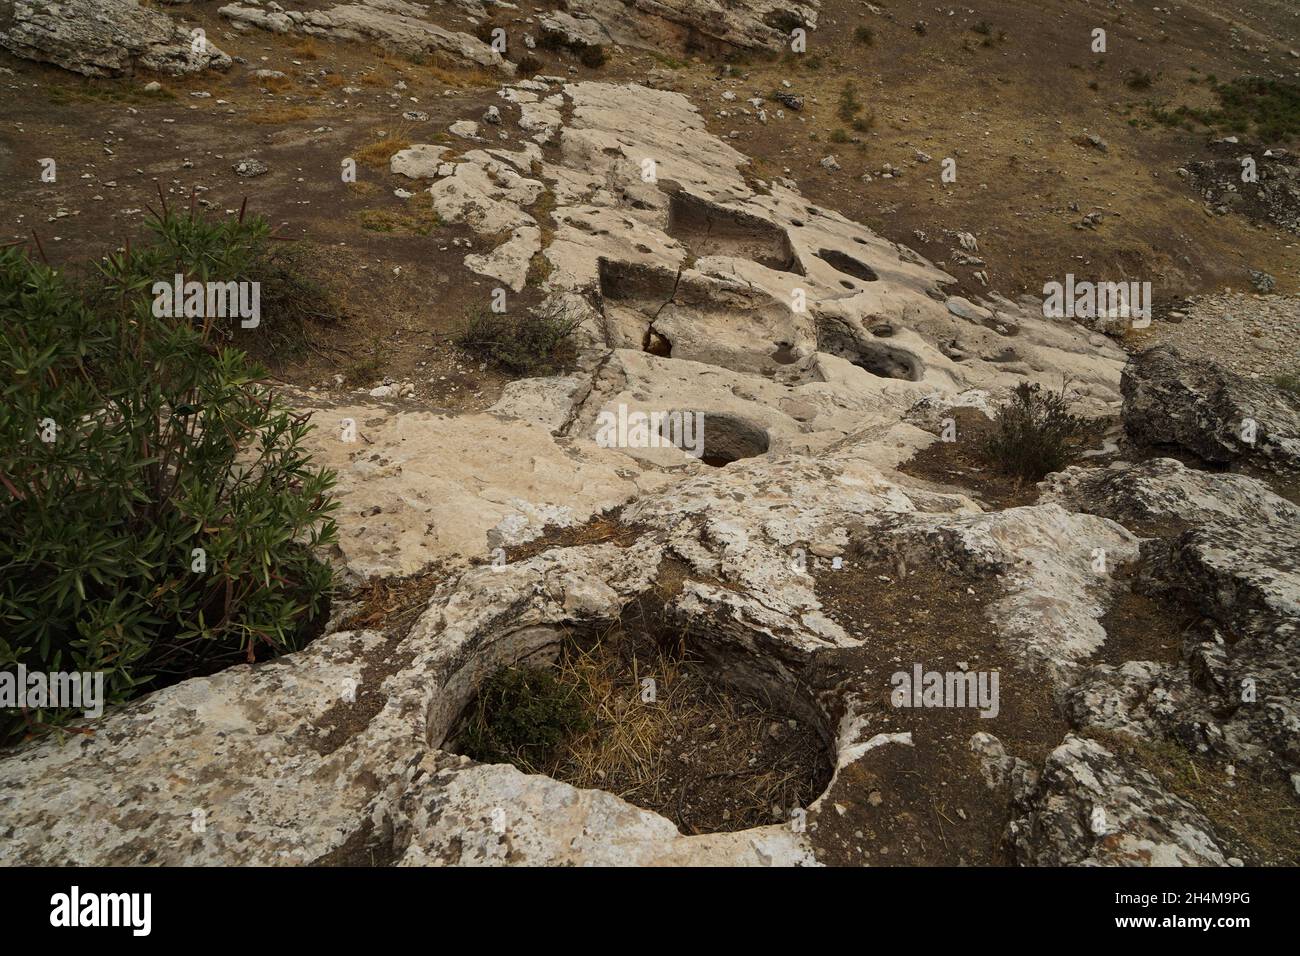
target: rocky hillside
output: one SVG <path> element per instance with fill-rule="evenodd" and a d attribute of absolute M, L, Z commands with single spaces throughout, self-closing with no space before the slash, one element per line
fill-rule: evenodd
<path fill-rule="evenodd" d="M 63 90 L 58 183 L 0 199 L 9 219 L 59 260 L 108 237 L 127 239 L 149 191 L 195 196 L 215 213 L 259 197 L 294 228 L 310 224 L 305 266 L 347 299 L 349 316 L 278 368 L 277 394 L 312 421 L 311 457 L 338 474 L 337 591 L 324 633 L 295 653 L 178 682 L 108 712 L 83 733 L 40 736 L 0 757 L 0 861 L 7 864 L 726 865 L 1282 865 L 1300 853 L 1300 424 L 1294 299 L 1273 288 L 1228 307 L 1194 287 L 1150 328 L 1044 316 L 1043 297 L 999 285 L 970 220 L 952 221 L 942 265 L 913 248 L 911 230 L 873 230 L 835 203 L 837 192 L 762 154 L 773 129 L 810 109 L 795 86 L 728 94 L 728 77 L 777 62 L 793 29 L 817 41 L 839 9 L 816 3 L 574 2 L 561 9 L 396 0 L 161 4 L 0 1 L 1 86 Z M 591 725 L 539 763 L 483 759 L 470 741 L 483 700 L 523 664 L 592 695 Z M 556 366 L 521 376 L 447 334 L 496 314 L 553 322 L 566 339 Z M 1055 395 L 1069 406 L 1071 436 L 1042 475 L 1007 468 L 1025 438 L 1007 438 L 1017 401 L 1035 410 Z M 625 68 L 651 51 L 720 68 L 706 97 L 668 66 Z M 941 188 L 939 150 L 887 174 Z M 1244 327 L 1225 358 L 1209 323 L 1216 308 Z M 850 163 L 818 145 L 817 177 Z M 1060 252 L 1059 271 L 1088 268 Z M 0 157 L 30 148 L 0 139 Z"/>

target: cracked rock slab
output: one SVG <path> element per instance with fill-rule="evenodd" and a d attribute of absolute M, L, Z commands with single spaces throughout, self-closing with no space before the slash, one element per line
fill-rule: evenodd
<path fill-rule="evenodd" d="M 1092 740 L 1071 735 L 1049 755 L 1041 775 L 1024 780 L 1017 796 L 1017 810 L 1007 833 L 1021 865 L 1058 866 L 1224 866 L 1228 864 L 1210 822 L 1187 802 L 1167 792 L 1154 777 Z"/>
<path fill-rule="evenodd" d="M 1185 356 L 1164 345 L 1134 355 L 1124 370 L 1123 381 L 1125 427 L 1131 437 L 1149 444 L 1178 446 L 1214 464 L 1249 463 L 1288 473 L 1300 472 L 1300 398 L 1284 389 L 1234 374 L 1205 359 Z"/>
<path fill-rule="evenodd" d="M 0 46 L 26 59 L 49 63 L 86 76 L 112 78 L 129 74 L 138 68 L 179 76 L 211 69 L 225 70 L 232 64 L 229 56 L 204 39 L 199 39 L 166 14 L 140 5 L 136 0 L 11 0 L 11 18 L 0 36 Z"/>
<path fill-rule="evenodd" d="M 342 563 L 351 577 L 412 574 L 435 561 L 489 560 L 496 548 L 522 543 L 541 533 L 544 527 L 580 524 L 601 511 L 620 505 L 661 478 L 641 475 L 619 454 L 592 446 L 579 448 L 537 424 L 505 420 L 492 415 L 445 416 L 425 411 L 405 411 L 380 403 L 330 404 L 300 394 L 300 408 L 312 411 L 315 426 L 306 443 L 317 464 L 338 471 L 341 508 L 336 515 Z M 355 442 L 341 440 L 348 421 L 356 426 Z"/>

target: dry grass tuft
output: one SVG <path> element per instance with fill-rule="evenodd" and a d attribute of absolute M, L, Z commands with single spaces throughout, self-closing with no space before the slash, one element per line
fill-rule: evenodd
<path fill-rule="evenodd" d="M 432 209 L 432 197 L 426 192 L 421 192 L 407 200 L 405 206 L 399 209 L 376 209 L 364 210 L 358 213 L 358 221 L 362 228 L 374 232 L 428 235 L 442 224 L 441 217 Z"/>
<path fill-rule="evenodd" d="M 300 120 L 308 119 L 317 115 L 318 111 L 312 108 L 301 106 L 280 107 L 250 112 L 247 117 L 250 122 L 260 125 L 280 125 Z"/>
<path fill-rule="evenodd" d="M 626 619 L 595 640 L 568 639 L 560 650 L 556 670 L 557 685 L 571 690 L 587 716 L 587 726 L 559 748 L 548 766 L 532 768 L 581 788 L 602 789 L 673 820 L 687 833 L 728 831 L 773 823 L 814 799 L 830 778 L 821 743 L 813 728 L 794 724 L 768 702 L 744 695 L 716 682 L 690 653 L 686 636 L 663 633 L 654 636 Z M 643 679 L 654 681 L 654 700 L 643 700 Z"/>
<path fill-rule="evenodd" d="M 413 128 L 410 124 L 402 123 L 389 130 L 385 131 L 382 137 L 358 149 L 353 156 L 359 164 L 373 168 L 387 168 L 391 157 L 397 152 L 412 145 Z"/>
<path fill-rule="evenodd" d="M 292 88 L 294 84 L 292 78 L 286 75 L 281 77 L 268 77 L 257 80 L 258 85 L 274 93 L 282 93 Z"/>

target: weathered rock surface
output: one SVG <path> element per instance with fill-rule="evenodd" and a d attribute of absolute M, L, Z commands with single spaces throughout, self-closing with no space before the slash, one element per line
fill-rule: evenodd
<path fill-rule="evenodd" d="M 817 451 L 865 429 L 896 427 L 903 413 L 928 395 L 951 396 L 975 389 L 1001 393 L 1026 377 L 1052 388 L 1065 369 L 1088 409 L 1099 413 L 1114 408 L 1122 353 L 1075 327 L 1004 311 L 988 325 L 951 314 L 938 289 L 951 278 L 916 255 L 781 186 L 755 182 L 747 174 L 745 157 L 709 132 L 691 101 L 676 93 L 600 83 L 558 83 L 539 77 L 501 90 L 503 128 L 516 124 L 526 135 L 523 148 L 470 150 L 429 190 L 440 217 L 469 225 L 482 237 L 506 237 L 494 252 L 467 256 L 467 267 L 517 288 L 541 253 L 551 305 L 583 320 L 582 339 L 593 351 L 615 353 L 593 366 L 591 388 L 566 390 L 573 400 L 567 409 L 553 405 L 556 393 L 539 383 L 538 421 L 558 422 L 570 436 L 593 438 L 602 414 L 693 408 L 714 416 L 721 430 L 758 436 L 749 444 L 773 453 Z M 676 449 L 623 448 L 643 465 L 678 467 L 689 463 Z M 930 439 L 918 429 L 897 433 L 895 447 L 914 449 Z M 511 414 L 525 415 L 521 392 L 511 396 Z M 558 140 L 559 150 L 543 155 L 537 144 Z"/>
<path fill-rule="evenodd" d="M 417 144 L 399 151 L 390 158 L 390 172 L 414 179 L 437 179 L 439 167 L 443 164 L 442 156 L 448 151 L 446 147 L 428 144 Z"/>
<path fill-rule="evenodd" d="M 488 44 L 467 33 L 445 29 L 429 19 L 430 11 L 427 7 L 402 0 L 361 0 L 334 6 L 327 9 L 290 10 L 274 5 L 276 9 L 233 3 L 219 8 L 219 13 L 238 27 L 254 27 L 278 33 L 294 32 L 334 39 L 371 42 L 407 55 L 447 54 L 507 74 L 514 74 L 515 67 Z"/>
<path fill-rule="evenodd" d="M 990 610 L 1009 649 L 1031 664 L 1046 668 L 1063 686 L 1071 682 L 1078 666 L 1102 647 L 1107 635 L 1099 620 L 1110 600 L 1113 584 L 1107 575 L 1095 571 L 1095 552 L 1102 549 L 1118 562 L 1130 561 L 1138 555 L 1138 539 L 1117 523 L 1071 512 L 1050 503 L 986 514 L 945 516 L 923 515 L 889 516 L 854 535 L 861 552 L 874 557 L 902 556 L 911 562 L 935 561 L 976 578 L 996 573 L 1003 580 L 1007 594 Z"/>
<path fill-rule="evenodd" d="M 718 0 L 636 0 L 627 4 L 613 0 L 573 0 L 567 5 L 570 13 L 582 13 L 594 19 L 615 42 L 648 47 L 659 47 L 667 42 L 684 45 L 687 40 L 707 39 L 724 48 L 728 46 L 776 51 L 789 48 L 793 28 L 804 28 L 810 33 L 816 28 L 819 4 L 816 0 L 796 3 L 789 0 L 735 0 L 725 3 Z"/>
<path fill-rule="evenodd" d="M 346 593 L 326 634 L 296 654 L 171 686 L 103 717 L 88 735 L 43 740 L 0 759 L 0 863 L 247 863 L 376 862 L 404 865 L 806 865 L 826 861 L 816 828 L 821 812 L 854 817 L 873 796 L 853 783 L 933 744 L 931 724 L 882 733 L 863 702 L 881 696 L 880 674 L 860 665 L 878 634 L 837 608 L 806 557 L 936 570 L 995 596 L 973 602 L 998 663 L 1044 679 L 1075 731 L 1037 768 L 987 732 L 970 737 L 977 792 L 1001 809 L 1018 861 L 1032 864 L 1223 865 L 1229 852 L 1206 818 L 1127 756 L 1093 739 L 1116 733 L 1177 743 L 1199 753 L 1288 769 L 1298 766 L 1300 510 L 1251 477 L 1195 471 L 1168 459 L 1066 470 L 1043 481 L 1037 504 L 986 512 L 973 498 L 898 473 L 954 406 L 991 412 L 1014 384 L 1074 382 L 1084 412 L 1116 411 L 1123 354 L 1107 341 L 1001 300 L 955 303 L 942 290 L 952 279 L 919 256 L 778 184 L 756 181 L 743 155 L 712 134 L 688 99 L 673 92 L 542 77 L 506 86 L 492 120 L 477 105 L 465 152 L 418 144 L 393 156 L 391 171 L 425 181 L 437 215 L 498 241 L 465 257 L 466 267 L 516 291 L 532 280 L 550 308 L 580 319 L 578 358 L 565 375 L 512 382 L 489 413 L 446 415 L 389 401 L 288 395 L 316 423 L 307 450 L 339 475 L 339 561 L 346 583 L 437 568 L 426 602 L 377 630 L 356 630 Z M 632 605 L 652 604 L 718 681 L 765 698 L 816 731 L 834 768 L 833 798 L 810 801 L 810 831 L 784 825 L 696 836 L 615 796 L 451 754 L 447 737 L 485 679 L 506 664 L 547 659 L 570 633 L 603 632 Z M 1240 459 L 1289 460 L 1291 407 L 1180 359 L 1147 353 L 1124 373 L 1129 431 Z M 222 8 L 232 23 L 441 49 L 465 34 L 425 33 L 426 9 L 400 0 L 375 0 L 307 12 L 248 5 Z M 1199 612 L 1178 661 L 1095 662 L 1110 645 L 1105 616 L 1126 585 L 1112 570 L 1135 564 L 1142 592 Z M 712 14 L 711 36 L 789 32 L 776 6 L 652 5 L 666 23 Z M 610 438 L 610 417 L 675 412 L 701 416 L 700 446 Z M 1234 447 L 1225 431 L 1241 408 L 1259 414 L 1261 445 Z M 597 515 L 620 533 L 606 543 L 569 545 L 571 531 Z"/>
<path fill-rule="evenodd" d="M 1213 464 L 1248 463 L 1292 473 L 1300 471 L 1300 397 L 1268 383 L 1237 376 L 1204 359 L 1184 357 L 1169 347 L 1158 347 L 1134 356 L 1126 367 L 1122 380 L 1126 428 L 1131 437 L 1153 445 L 1172 445 L 1189 451 Z"/>
<path fill-rule="evenodd" d="M 1040 485 L 1042 501 L 1056 501 L 1071 509 L 1101 515 L 1139 530 L 1148 526 L 1163 526 L 1171 530 L 1218 522 L 1252 525 L 1284 525 L 1300 517 L 1300 508 L 1275 493 L 1262 481 L 1242 475 L 1212 473 L 1190 468 L 1173 459 L 1157 458 L 1134 464 L 1120 462 L 1106 468 L 1071 467 L 1047 477 Z"/>
<path fill-rule="evenodd" d="M 491 415 L 447 416 L 375 403 L 336 405 L 299 394 L 298 408 L 312 411 L 316 427 L 307 442 L 315 461 L 338 472 L 341 509 L 337 516 L 341 561 L 350 577 L 409 575 L 437 561 L 453 564 L 492 559 L 495 549 L 525 542 L 540 534 L 545 526 L 562 527 L 579 524 L 669 480 L 654 473 L 642 474 L 621 455 L 589 444 L 581 447 L 531 423 L 507 422 Z M 355 441 L 344 441 L 348 422 L 355 426 Z"/>
<path fill-rule="evenodd" d="M 801 719 L 824 724 L 834 700 L 810 696 L 806 675 L 819 653 L 858 644 L 824 611 L 810 583 L 790 563 L 795 546 L 849 546 L 851 527 L 897 519 L 929 527 L 954 559 L 1000 568 L 1020 582 L 996 619 L 1015 648 L 1028 621 L 1025 593 L 1051 617 L 1075 600 L 1080 618 L 1089 613 L 1075 577 L 1058 569 L 1030 569 L 1014 552 L 1056 527 L 1072 546 L 1053 561 L 1066 568 L 1101 535 L 1122 545 L 1124 537 L 1101 518 L 1076 519 L 1056 506 L 980 516 L 968 499 L 901 487 L 842 449 L 835 459 L 765 458 L 710 471 L 633 501 L 622 520 L 643 531 L 635 543 L 553 549 L 516 564 L 476 567 L 447 579 L 406 634 L 343 631 L 325 636 L 303 651 L 258 667 L 240 667 L 161 691 L 100 721 L 94 735 L 61 745 L 51 739 L 0 762 L 0 812 L 8 828 L 0 857 L 7 862 L 305 863 L 367 847 L 381 859 L 411 864 L 672 862 L 773 864 L 814 862 L 806 835 L 784 827 L 686 839 L 668 822 L 616 799 L 501 767 L 481 767 L 437 749 L 481 681 L 501 665 L 542 653 L 562 639 L 562 627 L 599 627 L 614 619 L 629 600 L 652 589 L 665 559 L 684 563 L 690 572 L 666 611 L 725 681 L 780 701 Z M 848 720 L 834 742 L 840 768 L 873 753 L 871 727 Z M 401 424 L 359 417 L 360 429 L 379 438 L 371 455 L 400 454 Z M 195 810 L 203 811 L 204 832 L 191 830 Z"/>
<path fill-rule="evenodd" d="M 557 45 L 577 48 L 602 46 L 611 42 L 610 36 L 596 19 L 589 16 L 575 16 L 560 10 L 540 15 L 537 19 L 538 27 L 544 40 Z"/>
<path fill-rule="evenodd" d="M 1020 863 L 1025 865 L 1184 866 L 1225 866 L 1226 860 L 1209 821 L 1188 803 L 1168 793 L 1153 776 L 1112 753 L 1096 741 L 1072 735 L 1048 757 L 1043 773 L 1022 780 L 1017 798 L 1018 815 L 1011 822 L 1008 833 Z"/>
<path fill-rule="evenodd" d="M 0 5 L 0 46 L 19 56 L 56 65 L 87 76 L 114 77 L 128 74 L 139 68 L 172 75 L 195 73 L 210 69 L 225 70 L 232 60 L 205 38 L 191 33 L 163 12 L 140 6 L 137 0 L 60 0 L 51 3 L 40 0 L 10 0 Z"/>
<path fill-rule="evenodd" d="M 1272 493 L 1264 483 L 1248 477 L 1196 471 L 1169 459 L 1157 459 L 1134 466 L 1118 465 L 1106 470 L 1071 468 L 1044 482 L 1046 498 L 1124 522 L 1158 529 L 1162 536 L 1143 544 L 1139 587 L 1183 607 L 1195 608 L 1203 617 L 1202 625 L 1185 637 L 1180 665 L 1129 662 L 1119 668 L 1103 665 L 1088 670 L 1067 696 L 1067 707 L 1076 726 L 1117 730 L 1141 737 L 1170 737 L 1193 749 L 1212 752 L 1237 761 L 1275 763 L 1288 772 L 1300 768 L 1300 647 L 1296 641 L 1300 619 L 1300 507 Z"/>

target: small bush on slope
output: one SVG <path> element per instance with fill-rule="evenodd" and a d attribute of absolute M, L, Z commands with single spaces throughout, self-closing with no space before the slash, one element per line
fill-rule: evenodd
<path fill-rule="evenodd" d="M 1070 456 L 1072 442 L 1081 436 L 1084 428 L 1084 420 L 1069 414 L 1065 388 L 1060 393 L 1043 391 L 1039 385 L 1021 382 L 1014 390 L 1011 401 L 998 410 L 994 430 L 983 449 L 985 458 L 996 468 L 1014 477 L 1036 482 L 1050 473 L 1064 467 Z"/>
<path fill-rule="evenodd" d="M 555 369 L 569 357 L 572 350 L 572 336 L 580 324 L 579 320 L 571 317 L 565 309 L 557 306 L 545 308 L 519 316 L 482 310 L 473 311 L 468 315 L 466 324 L 457 337 L 457 344 L 471 354 L 513 373 L 527 375 Z"/>

